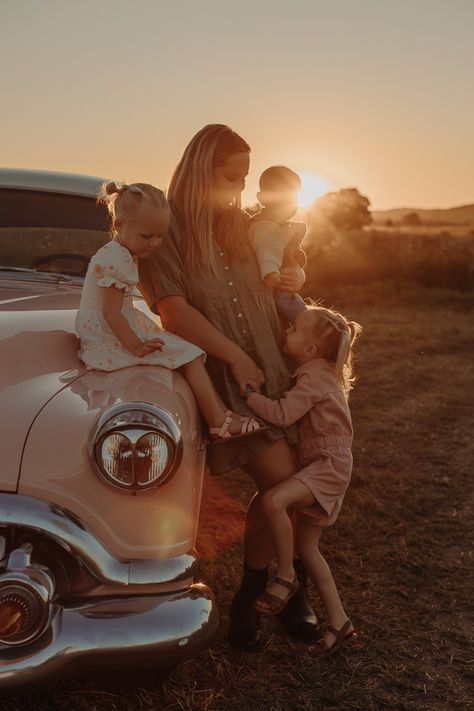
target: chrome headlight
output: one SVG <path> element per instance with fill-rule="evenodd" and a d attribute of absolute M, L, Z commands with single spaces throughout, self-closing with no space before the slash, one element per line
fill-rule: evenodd
<path fill-rule="evenodd" d="M 171 477 L 178 467 L 182 457 L 182 440 L 180 431 L 170 413 L 157 406 L 146 403 L 130 403 L 117 405 L 109 410 L 100 418 L 93 441 L 93 457 L 101 475 L 111 484 L 123 490 L 135 492 L 146 490 L 163 484 Z"/>

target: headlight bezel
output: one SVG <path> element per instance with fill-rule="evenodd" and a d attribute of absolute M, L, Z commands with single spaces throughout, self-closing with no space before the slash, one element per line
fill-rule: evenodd
<path fill-rule="evenodd" d="M 106 483 L 122 492 L 137 495 L 162 486 L 172 478 L 178 468 L 183 456 L 183 442 L 181 432 L 175 420 L 171 414 L 160 406 L 144 402 L 134 402 L 115 405 L 102 414 L 98 421 L 95 431 L 91 440 L 90 454 L 95 470 Z M 134 437 L 136 443 L 145 434 L 158 434 L 166 443 L 170 454 L 163 472 L 156 480 L 146 484 L 139 484 L 135 481 L 131 484 L 122 483 L 109 474 L 101 464 L 100 448 L 106 437 L 116 433 L 123 435 L 132 441 L 126 432 L 142 430 L 140 435 Z"/>

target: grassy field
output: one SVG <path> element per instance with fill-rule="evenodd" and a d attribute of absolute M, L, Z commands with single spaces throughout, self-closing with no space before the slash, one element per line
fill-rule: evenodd
<path fill-rule="evenodd" d="M 359 343 L 357 364 L 358 383 L 351 398 L 355 433 L 353 478 L 340 519 L 321 542 L 335 573 L 346 607 L 360 633 L 360 644 L 320 662 L 310 658 L 303 643 L 289 642 L 276 620 L 265 623 L 266 644 L 261 652 L 250 655 L 230 650 L 226 643 L 227 609 L 240 575 L 243 511 L 253 489 L 241 471 L 206 480 L 199 545 L 203 558 L 202 575 L 216 591 L 222 613 L 222 627 L 211 649 L 177 668 L 164 683 L 139 676 L 106 684 L 90 677 L 66 681 L 53 691 L 30 696 L 2 698 L 2 711 L 134 711 L 138 709 L 176 711 L 240 711 L 245 709 L 272 711 L 398 710 L 445 711 L 474 709 L 474 615 L 472 603 L 474 586 L 474 522 L 472 464 L 474 460 L 472 395 L 474 391 L 474 295 L 406 286 L 394 287 L 374 285 L 325 294 L 327 302 L 363 324 L 365 332 Z"/>

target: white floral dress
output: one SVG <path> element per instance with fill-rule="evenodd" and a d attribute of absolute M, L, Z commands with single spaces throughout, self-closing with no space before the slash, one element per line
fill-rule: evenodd
<path fill-rule="evenodd" d="M 79 308 L 76 319 L 76 330 L 81 342 L 79 356 L 88 369 L 111 371 L 135 365 L 157 365 L 172 369 L 176 369 L 204 354 L 201 349 L 176 335 L 164 331 L 133 303 L 133 292 L 138 282 L 138 268 L 130 252 L 114 238 L 98 251 L 91 259 L 85 279 Z M 122 312 L 131 328 L 142 341 L 158 337 L 165 342 L 162 351 L 156 351 L 141 358 L 134 355 L 122 345 L 108 325 L 102 313 L 102 301 L 101 288 L 112 286 L 124 290 Z"/>

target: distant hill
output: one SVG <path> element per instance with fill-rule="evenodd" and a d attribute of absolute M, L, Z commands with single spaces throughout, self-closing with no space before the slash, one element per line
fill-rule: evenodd
<path fill-rule="evenodd" d="M 423 224 L 444 225 L 474 224 L 474 203 L 447 209 L 428 209 L 406 208 L 398 208 L 387 210 L 374 210 L 370 212 L 375 223 L 381 224 L 385 224 L 388 219 L 395 223 L 399 223 L 407 214 L 414 213 L 418 214 Z"/>

